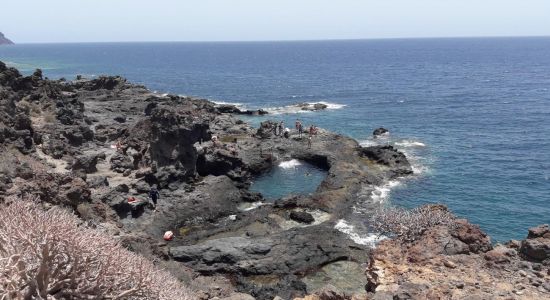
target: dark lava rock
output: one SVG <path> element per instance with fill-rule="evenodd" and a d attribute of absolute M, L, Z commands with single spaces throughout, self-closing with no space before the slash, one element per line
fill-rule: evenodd
<path fill-rule="evenodd" d="M 378 136 L 388 133 L 389 133 L 389 130 L 386 129 L 382 127 L 378 128 L 373 131 L 373 136 L 377 137 Z"/>
<path fill-rule="evenodd" d="M 120 123 L 125 123 L 126 121 L 126 117 L 124 116 L 117 116 L 113 119 L 116 121 Z"/>
<path fill-rule="evenodd" d="M 296 104 L 296 106 L 301 108 L 301 110 L 310 111 L 314 111 L 323 110 L 327 108 L 328 107 L 326 104 L 320 103 L 316 103 L 312 104 L 308 103 L 298 103 L 300 104 Z"/>
<path fill-rule="evenodd" d="M 152 111 L 158 106 L 158 103 L 154 102 L 152 102 L 148 104 L 147 105 L 145 108 L 144 112 L 146 116 L 150 116 Z"/>
<path fill-rule="evenodd" d="M 209 124 L 205 121 L 194 120 L 187 115 L 183 115 L 174 110 L 169 107 L 160 107 L 153 110 L 151 114 L 152 129 L 152 140 L 150 144 L 150 151 L 151 159 L 156 162 L 158 166 L 179 165 L 178 169 L 187 177 L 195 176 L 198 155 L 197 150 L 193 145 L 198 142 L 210 140 L 209 128 Z"/>
<path fill-rule="evenodd" d="M 126 79 L 119 76 L 100 76 L 99 78 L 83 82 L 83 88 L 90 91 L 100 90 L 98 89 L 112 90 L 116 88 L 120 88 L 124 86 L 126 82 Z"/>
<path fill-rule="evenodd" d="M 306 212 L 298 211 L 292 211 L 289 216 L 290 216 L 290 219 L 300 223 L 304 223 L 309 224 L 314 222 L 315 220 L 312 215 Z"/>
<path fill-rule="evenodd" d="M 92 173 L 97 171 L 96 164 L 97 166 L 98 159 L 98 155 L 96 154 L 89 154 L 87 155 L 81 155 L 76 157 L 74 163 L 73 161 L 72 170 L 82 170 L 87 173 Z"/>
<path fill-rule="evenodd" d="M 278 233 L 267 237 L 254 238 L 240 237 L 232 237 L 215 239 L 192 245 L 179 246 L 170 248 L 170 255 L 175 259 L 186 263 L 199 272 L 210 274 L 217 272 L 228 272 L 246 275 L 289 274 L 311 270 L 330 262 L 349 257 L 351 249 L 358 246 L 353 243 L 342 233 L 328 226 L 313 226 L 302 228 L 296 228 Z"/>
<path fill-rule="evenodd" d="M 406 157 L 403 153 L 399 151 L 389 144 L 385 146 L 375 146 L 363 148 L 361 150 L 361 155 L 376 162 L 377 163 L 385 165 L 391 168 L 391 177 L 394 177 L 408 175 L 413 173 L 411 166 Z"/>
<path fill-rule="evenodd" d="M 206 151 L 197 157 L 197 164 L 196 162 L 197 171 L 201 176 L 212 175 L 218 176 L 221 175 L 228 175 L 228 173 L 238 167 L 242 166 L 242 160 L 229 152 L 228 150 L 222 149 L 214 149 L 214 151 Z"/>
<path fill-rule="evenodd" d="M 74 128 L 73 128 L 66 130 L 64 135 L 72 146 L 80 146 L 82 145 L 84 141 L 84 137 L 82 133 Z"/>
<path fill-rule="evenodd" d="M 230 105 L 222 104 L 224 105 L 219 105 L 216 107 L 218 112 L 221 113 L 232 113 L 237 114 L 241 113 L 241 110 L 239 109 L 234 105 Z"/>
<path fill-rule="evenodd" d="M 90 188 L 94 188 L 105 187 L 109 186 L 109 183 L 107 177 L 103 176 L 88 176 L 86 180 Z"/>
<path fill-rule="evenodd" d="M 268 120 L 260 123 L 260 126 L 256 133 L 257 136 L 263 139 L 268 138 L 274 136 L 275 129 L 278 124 L 278 123 L 271 121 Z"/>
<path fill-rule="evenodd" d="M 132 160 L 130 157 L 118 152 L 112 156 L 110 161 L 111 165 L 110 168 L 115 171 L 119 173 L 123 173 L 126 169 L 132 169 L 134 165 Z"/>
<path fill-rule="evenodd" d="M 241 111 L 240 114 L 245 115 L 267 115 L 268 113 L 268 112 L 262 109 L 258 109 L 260 110 L 251 110 Z"/>

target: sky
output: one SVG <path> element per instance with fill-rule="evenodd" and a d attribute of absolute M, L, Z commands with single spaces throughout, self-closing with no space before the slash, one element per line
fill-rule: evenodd
<path fill-rule="evenodd" d="M 241 41 L 351 39 L 434 37 L 513 36 L 550 36 L 550 0 L 318 0 L 100 0 L 5 0 L 0 6 L 0 31 L 17 43 L 70 42 L 176 41 Z"/>

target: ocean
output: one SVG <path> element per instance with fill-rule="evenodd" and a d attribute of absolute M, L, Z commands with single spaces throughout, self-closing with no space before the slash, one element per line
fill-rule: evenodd
<path fill-rule="evenodd" d="M 496 241 L 525 238 L 529 227 L 550 221 L 550 38 L 458 38 L 454 39 L 411 39 L 281 42 L 38 44 L 29 44 L 0 47 L 0 59 L 28 74 L 40 67 L 48 77 L 73 79 L 78 73 L 88 78 L 102 74 L 121 75 L 161 93 L 193 95 L 221 102 L 237 103 L 245 108 L 268 108 L 273 113 L 270 117 L 291 124 L 299 117 L 306 125 L 312 124 L 351 136 L 365 145 L 380 143 L 393 144 L 407 154 L 413 163 L 415 173 L 413 177 L 388 183 L 374 193 L 375 198 L 389 205 L 413 207 L 427 203 L 444 203 L 458 215 L 478 224 Z M 324 102 L 330 107 L 320 112 L 300 112 L 289 105 L 305 102 Z M 376 141 L 371 138 L 373 129 L 383 126 L 391 131 L 388 138 Z M 263 119 L 249 118 L 249 122 L 256 124 Z"/>

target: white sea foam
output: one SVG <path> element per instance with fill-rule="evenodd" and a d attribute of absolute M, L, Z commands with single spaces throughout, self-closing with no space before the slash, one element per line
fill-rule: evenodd
<path fill-rule="evenodd" d="M 273 115 L 280 114 L 291 114 L 306 113 L 310 113 L 314 111 L 310 110 L 304 110 L 302 104 L 294 104 L 280 107 L 269 107 L 264 109 Z M 327 106 L 325 109 L 328 110 L 335 110 L 340 109 L 345 107 L 347 105 L 341 104 L 322 101 L 317 102 L 306 102 L 307 106 L 311 108 L 316 104 L 323 104 Z"/>
<path fill-rule="evenodd" d="M 232 105 L 236 107 L 241 110 L 245 110 L 247 109 L 243 103 L 229 102 L 222 101 L 218 101 L 208 100 L 210 101 L 217 105 Z"/>
<path fill-rule="evenodd" d="M 359 141 L 360 146 L 365 147 L 375 146 L 379 145 L 379 141 L 372 139 L 367 139 L 369 140 L 365 140 Z"/>
<path fill-rule="evenodd" d="M 395 144 L 396 146 L 408 148 L 413 147 L 425 147 L 427 146 L 423 143 L 418 141 L 408 140 L 401 140 L 403 141 L 395 142 Z"/>
<path fill-rule="evenodd" d="M 267 203 L 263 202 L 256 202 L 250 203 L 244 202 L 239 205 L 238 208 L 241 211 L 249 211 L 257 208 L 263 205 L 267 205 Z"/>
<path fill-rule="evenodd" d="M 349 224 L 344 220 L 340 219 L 334 228 L 339 231 L 346 234 L 356 243 L 361 245 L 365 245 L 373 247 L 376 246 L 377 243 L 386 238 L 385 236 L 380 236 L 376 234 L 371 233 L 362 236 L 355 231 L 355 227 L 353 225 Z"/>
<path fill-rule="evenodd" d="M 379 186 L 375 187 L 371 194 L 371 198 L 375 201 L 381 203 L 382 203 L 388 199 L 390 195 L 391 190 L 395 187 L 400 185 L 401 183 L 402 182 L 396 180 L 392 180 L 381 186 Z"/>
<path fill-rule="evenodd" d="M 348 105 L 343 104 L 327 102 L 323 101 L 318 101 L 320 102 L 307 103 L 311 105 L 319 104 L 323 104 L 327 106 L 326 110 L 327 109 L 341 109 L 347 106 Z"/>
<path fill-rule="evenodd" d="M 281 168 L 286 169 L 291 169 L 296 167 L 297 166 L 302 165 L 302 164 L 299 160 L 295 159 L 291 159 L 293 160 L 284 161 L 280 162 L 278 166 Z"/>

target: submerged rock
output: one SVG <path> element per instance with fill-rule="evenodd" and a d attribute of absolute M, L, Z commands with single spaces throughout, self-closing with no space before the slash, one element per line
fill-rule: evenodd
<path fill-rule="evenodd" d="M 389 133 L 389 130 L 385 128 L 381 127 L 376 129 L 373 132 L 373 136 L 375 137 Z"/>
<path fill-rule="evenodd" d="M 328 105 L 321 103 L 298 103 L 300 104 L 296 104 L 296 106 L 305 111 L 314 111 L 323 110 L 329 107 L 328 106 Z"/>

